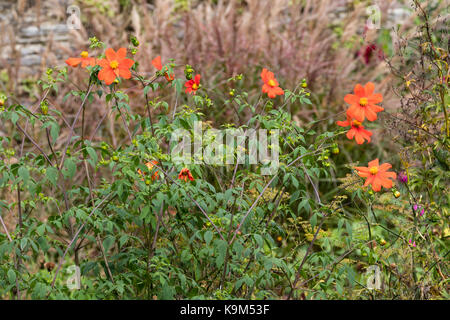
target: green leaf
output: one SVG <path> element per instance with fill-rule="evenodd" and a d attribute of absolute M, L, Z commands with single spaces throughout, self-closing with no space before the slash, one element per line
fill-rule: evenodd
<path fill-rule="evenodd" d="M 25 184 L 27 184 L 30 176 L 29 173 L 28 169 L 25 167 L 23 166 L 19 168 L 18 171 L 19 176 Z"/>
<path fill-rule="evenodd" d="M 204 237 L 206 244 L 207 245 L 209 245 L 213 237 L 213 233 L 209 230 L 205 232 Z"/>
<path fill-rule="evenodd" d="M 95 150 L 91 147 L 86 147 L 86 151 L 87 151 L 92 160 L 93 161 L 89 161 L 91 164 L 92 166 L 93 164 L 94 168 L 98 160 L 97 152 L 96 154 Z"/>
<path fill-rule="evenodd" d="M 60 128 L 58 124 L 54 122 L 51 125 L 50 134 L 54 143 L 57 139 L 59 134 Z"/>
<path fill-rule="evenodd" d="M 67 158 L 64 162 L 64 167 L 63 174 L 65 178 L 73 178 L 76 172 L 76 165 L 74 161 L 70 158 Z"/>
<path fill-rule="evenodd" d="M 55 186 L 57 185 L 57 181 L 58 171 L 55 167 L 48 167 L 46 170 L 46 178 Z"/>
<path fill-rule="evenodd" d="M 217 249 L 218 253 L 216 259 L 216 264 L 219 268 L 223 265 L 227 248 L 228 245 L 226 241 L 222 240 L 218 240 L 216 241 Z"/>
<path fill-rule="evenodd" d="M 262 235 L 256 234 L 254 234 L 254 238 L 257 243 L 259 247 L 263 247 L 264 240 L 263 239 L 261 236 Z"/>
<path fill-rule="evenodd" d="M 18 114 L 14 112 L 14 113 L 11 114 L 11 121 L 12 121 L 15 126 L 17 121 L 18 121 L 19 117 L 19 116 Z"/>
<path fill-rule="evenodd" d="M 115 237 L 111 235 L 110 235 L 106 237 L 103 242 L 103 245 L 105 253 L 110 249 L 115 241 Z"/>
<path fill-rule="evenodd" d="M 10 283 L 10 284 L 14 284 L 16 280 L 16 275 L 14 270 L 13 269 L 9 269 L 7 273 L 8 279 Z"/>
<path fill-rule="evenodd" d="M 317 224 L 317 214 L 313 214 L 313 215 L 310 220 L 310 222 L 313 229 Z"/>

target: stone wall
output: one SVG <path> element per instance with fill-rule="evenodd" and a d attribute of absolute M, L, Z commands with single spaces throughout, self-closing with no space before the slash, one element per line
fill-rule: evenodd
<path fill-rule="evenodd" d="M 66 9 L 68 4 L 67 1 L 57 0 L 0 0 L 0 72 L 6 69 L 18 79 L 37 78 L 49 63 L 60 63 L 63 56 L 67 55 L 67 48 L 69 47 L 70 31 L 66 23 L 67 18 Z"/>

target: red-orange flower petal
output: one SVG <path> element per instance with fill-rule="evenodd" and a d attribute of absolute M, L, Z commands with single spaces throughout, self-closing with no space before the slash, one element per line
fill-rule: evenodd
<path fill-rule="evenodd" d="M 344 101 L 351 105 L 347 111 L 348 116 L 357 120 L 361 122 L 366 118 L 370 121 L 375 121 L 377 118 L 377 113 L 385 109 L 375 104 L 383 101 L 383 98 L 381 94 L 374 94 L 375 85 L 371 82 L 368 82 L 364 87 L 360 84 L 357 84 L 354 89 L 354 94 L 348 94 L 344 97 Z"/>
<path fill-rule="evenodd" d="M 82 57 L 80 58 L 69 58 L 65 61 L 66 63 L 67 64 L 72 67 L 77 67 L 81 62 L 81 67 L 84 68 L 85 68 L 88 66 L 95 66 L 96 59 L 91 57 L 89 57 L 89 55 L 87 51 L 82 51 L 80 55 Z"/>
<path fill-rule="evenodd" d="M 274 98 L 278 95 L 282 95 L 284 94 L 284 90 L 283 89 L 279 87 L 279 84 L 274 75 L 273 72 L 268 71 L 265 67 L 263 69 L 261 73 L 261 77 L 264 83 L 262 87 L 262 92 L 267 94 L 269 98 Z"/>
<path fill-rule="evenodd" d="M 69 66 L 74 67 L 78 66 L 81 62 L 81 58 L 69 58 L 65 61 Z"/>
<path fill-rule="evenodd" d="M 201 77 L 200 74 L 197 74 L 193 79 L 186 81 L 185 86 L 186 87 L 185 92 L 187 93 L 191 93 L 195 95 L 197 90 L 200 88 L 200 81 Z"/>
<path fill-rule="evenodd" d="M 354 138 L 357 143 L 359 144 L 363 144 L 366 139 L 368 143 L 369 142 L 371 141 L 372 132 L 365 130 L 361 123 L 357 121 L 352 119 L 351 117 L 347 116 L 347 120 L 345 121 L 337 121 L 336 124 L 343 127 L 352 126 L 349 130 L 346 135 L 348 139 L 352 140 Z"/>
<path fill-rule="evenodd" d="M 392 167 L 389 163 L 385 163 L 380 165 L 378 159 L 376 159 L 369 162 L 368 167 L 354 167 L 358 171 L 358 175 L 366 179 L 364 186 L 372 185 L 373 191 L 377 192 L 381 190 L 381 187 L 388 188 L 392 188 L 393 184 L 393 180 L 396 179 L 396 173 L 386 171 Z"/>
<path fill-rule="evenodd" d="M 152 64 L 156 69 L 161 70 L 162 68 L 161 56 L 157 56 L 156 58 L 152 60 Z"/>
<path fill-rule="evenodd" d="M 131 59 L 126 58 L 126 54 L 127 52 L 126 48 L 120 48 L 116 53 L 112 48 L 108 48 L 105 52 L 106 58 L 98 61 L 98 65 L 102 68 L 98 75 L 98 79 L 105 81 L 105 84 L 110 85 L 115 81 L 117 77 L 121 77 L 125 79 L 131 78 L 131 73 L 130 69 L 135 62 Z"/>
<path fill-rule="evenodd" d="M 191 173 L 189 169 L 185 168 L 183 168 L 180 172 L 178 176 L 179 181 L 180 180 L 184 180 L 186 183 L 189 178 L 190 181 L 194 181 L 194 178 Z"/>
<path fill-rule="evenodd" d="M 153 161 L 148 162 L 145 164 L 149 171 L 152 171 L 153 167 L 159 163 L 155 160 L 151 160 Z M 156 180 L 159 179 L 158 171 L 155 171 L 153 175 L 152 176 L 152 180 Z M 141 175 L 145 175 L 145 173 L 141 173 L 143 172 L 139 169 L 138 168 L 138 173 Z M 144 180 L 144 178 L 141 179 Z"/>

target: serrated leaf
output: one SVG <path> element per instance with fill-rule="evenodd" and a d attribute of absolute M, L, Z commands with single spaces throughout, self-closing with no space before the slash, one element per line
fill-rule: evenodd
<path fill-rule="evenodd" d="M 14 270 L 13 269 L 9 269 L 7 273 L 8 279 L 8 281 L 11 283 L 9 284 L 14 284 L 16 280 L 16 275 Z"/>
<path fill-rule="evenodd" d="M 115 237 L 111 235 L 110 235 L 106 237 L 103 242 L 103 245 L 105 253 L 111 248 L 115 241 Z"/>
<path fill-rule="evenodd" d="M 30 176 L 29 173 L 28 169 L 25 167 L 23 166 L 19 168 L 18 171 L 19 176 L 25 184 L 27 184 Z"/>
<path fill-rule="evenodd" d="M 46 170 L 46 178 L 54 185 L 52 186 L 56 186 L 57 182 L 58 170 L 56 168 L 52 167 L 48 167 Z"/>
<path fill-rule="evenodd" d="M 213 237 L 213 233 L 209 230 L 205 232 L 204 237 L 206 244 L 207 245 L 209 245 Z"/>

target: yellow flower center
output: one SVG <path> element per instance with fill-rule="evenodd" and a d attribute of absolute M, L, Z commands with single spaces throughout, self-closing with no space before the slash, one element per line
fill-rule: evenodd
<path fill-rule="evenodd" d="M 196 90 L 199 88 L 199 84 L 198 86 L 195 82 L 192 86 L 192 89 Z"/>
<path fill-rule="evenodd" d="M 356 120 L 353 120 L 353 124 L 352 122 L 353 126 L 359 127 L 363 124 L 362 123 Z"/>
<path fill-rule="evenodd" d="M 368 99 L 364 97 L 362 99 L 361 97 L 359 102 L 360 106 L 365 107 L 368 103 Z"/>
<path fill-rule="evenodd" d="M 80 55 L 82 58 L 87 58 L 88 56 L 89 55 L 87 51 L 82 51 Z"/>
<path fill-rule="evenodd" d="M 274 80 L 272 79 L 268 81 L 268 85 L 272 87 L 275 87 L 276 84 Z"/>
<path fill-rule="evenodd" d="M 372 175 L 376 175 L 378 172 L 378 167 L 371 167 L 369 170 L 369 171 Z"/>
<path fill-rule="evenodd" d="M 117 69 L 119 65 L 118 61 L 114 60 L 112 62 L 111 60 L 110 67 L 113 69 Z"/>

